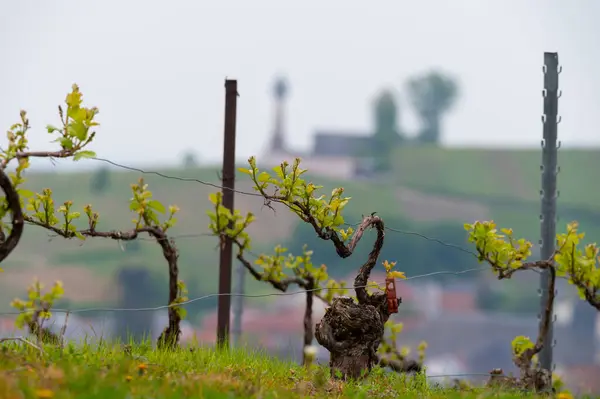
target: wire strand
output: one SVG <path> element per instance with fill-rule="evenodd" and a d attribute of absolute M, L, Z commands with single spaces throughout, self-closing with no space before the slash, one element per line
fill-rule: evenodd
<path fill-rule="evenodd" d="M 371 288 L 373 285 L 368 285 L 352 287 L 324 287 L 307 290 L 299 290 L 291 292 L 277 292 L 261 294 L 216 293 L 206 295 L 198 297 L 176 304 L 156 306 L 157 307 L 135 308 L 107 308 L 103 307 L 76 309 L 51 309 L 51 312 L 66 313 L 103 312 L 118 312 L 141 311 L 156 311 L 166 309 L 177 306 L 182 306 L 206 299 L 223 296 L 253 298 L 258 298 L 280 296 L 289 296 L 301 294 L 305 294 L 311 292 L 333 290 L 346 290 L 356 288 Z M 478 271 L 488 270 L 480 267 L 463 270 L 458 272 L 448 271 L 443 271 L 435 272 L 409 277 L 400 281 L 409 281 L 443 274 L 458 275 Z M 18 315 L 25 312 L 0 312 L 1 315 Z"/>
<path fill-rule="evenodd" d="M 259 197 L 263 197 L 263 195 L 259 193 L 247 192 L 226 187 L 219 184 L 209 182 L 194 178 L 182 177 L 167 175 L 160 172 L 154 171 L 148 171 L 135 167 L 123 165 L 107 159 L 94 157 L 90 159 L 107 163 L 119 168 L 144 174 L 149 174 L 158 176 L 163 178 L 181 181 L 190 182 L 194 182 L 209 186 L 223 190 L 228 190 L 240 194 Z"/>
<path fill-rule="evenodd" d="M 150 171 L 135 167 L 125 165 L 103 158 L 93 157 L 92 160 L 104 162 L 119 168 L 144 174 L 150 174 L 169 179 L 190 182 L 194 182 L 209 186 L 223 190 L 230 190 L 239 194 L 260 197 L 264 198 L 262 194 L 253 192 L 248 192 L 240 190 L 232 189 L 223 186 L 219 184 L 209 182 L 194 178 L 183 177 L 167 175 L 163 173 L 155 171 Z M 416 236 L 427 240 L 436 242 L 444 246 L 450 247 L 471 255 L 477 257 L 476 253 L 463 248 L 458 245 L 445 242 L 435 238 L 428 237 L 420 233 L 412 231 L 406 231 L 394 228 L 386 227 L 386 230 L 396 232 L 402 234 Z M 193 234 L 181 236 L 189 239 L 197 236 Z M 349 226 L 357 226 L 361 223 L 345 224 Z M 149 241 L 153 239 L 145 239 Z"/>
<path fill-rule="evenodd" d="M 420 233 L 412 231 L 405 231 L 393 228 L 386 227 L 386 230 L 406 235 L 411 235 L 419 237 L 430 241 L 439 243 L 439 244 L 447 247 L 456 249 L 460 251 L 474 256 L 478 259 L 478 255 L 473 251 L 468 250 L 459 246 L 455 244 L 445 242 L 439 239 L 430 237 Z"/>
<path fill-rule="evenodd" d="M 54 309 L 55 312 L 65 312 L 76 313 L 94 311 L 152 311 L 164 309 L 174 306 L 179 306 L 195 302 L 201 300 L 224 295 L 253 298 L 275 296 L 284 296 L 293 295 L 310 292 L 306 290 L 302 290 L 294 292 L 261 294 L 237 294 L 231 293 L 215 294 L 211 294 L 196 298 L 190 300 L 176 305 L 167 305 L 150 308 L 127 309 L 111 308 L 94 308 L 73 310 L 61 309 Z M 194 182 L 224 190 L 231 190 L 230 188 L 224 187 L 218 184 L 207 182 L 199 179 L 166 175 L 160 172 L 150 171 L 135 167 L 120 164 L 109 159 L 94 157 L 93 160 L 107 163 L 119 168 L 146 174 L 156 175 L 163 178 L 189 182 Z M 386 230 L 401 234 L 419 237 L 428 241 L 437 243 L 443 246 L 455 249 L 478 258 L 477 254 L 456 244 L 448 243 L 436 238 L 427 236 L 421 233 L 411 231 L 407 231 L 395 228 L 385 227 Z M 440 271 L 409 277 L 404 281 L 440 275 L 459 275 L 475 271 L 489 270 L 482 267 L 478 267 L 460 271 Z M 203 232 L 201 233 L 191 233 L 169 236 L 169 238 L 174 240 L 188 238 L 195 238 L 213 236 L 215 235 L 209 232 Z M 261 193 L 253 193 L 237 190 L 232 190 L 239 194 L 263 197 Z M 155 238 L 145 237 L 136 238 L 143 241 L 155 241 Z M 336 288 L 318 288 L 309 291 L 316 291 Z M 352 224 L 346 223 L 347 226 L 357 226 L 361 223 L 356 223 Z M 18 312 L 0 313 L 1 314 L 21 314 Z M 250 253 L 253 257 L 259 257 L 256 254 Z M 356 287 L 357 288 L 365 288 L 370 286 Z"/>

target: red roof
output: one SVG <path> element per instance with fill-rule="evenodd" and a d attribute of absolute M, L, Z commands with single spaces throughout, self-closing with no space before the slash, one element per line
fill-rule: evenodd
<path fill-rule="evenodd" d="M 442 308 L 448 311 L 461 312 L 466 312 L 477 311 L 477 305 L 475 296 L 473 293 L 465 292 L 442 292 L 442 297 L 441 302 Z"/>

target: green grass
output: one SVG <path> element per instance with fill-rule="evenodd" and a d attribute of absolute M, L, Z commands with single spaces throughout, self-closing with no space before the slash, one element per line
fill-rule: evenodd
<path fill-rule="evenodd" d="M 32 398 L 81 399 L 104 398 L 108 399 L 161 398 L 169 399 L 200 398 L 214 399 L 237 398 L 352 398 L 479 398 L 483 397 L 506 398 L 520 398 L 528 395 L 521 393 L 502 392 L 489 388 L 473 388 L 462 391 L 432 387 L 423 376 L 409 377 L 375 368 L 368 378 L 359 382 L 339 382 L 330 379 L 327 367 L 314 365 L 310 370 L 288 362 L 277 360 L 257 351 L 233 350 L 226 352 L 195 346 L 171 352 L 156 351 L 148 344 L 130 345 L 131 351 L 124 351 L 122 346 L 114 344 L 84 345 L 67 344 L 63 350 L 56 347 L 44 346 L 42 352 L 29 345 L 4 342 L 0 359 L 0 398 Z"/>

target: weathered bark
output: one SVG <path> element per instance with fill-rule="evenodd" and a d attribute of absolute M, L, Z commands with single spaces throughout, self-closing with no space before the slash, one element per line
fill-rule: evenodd
<path fill-rule="evenodd" d="M 169 306 L 178 298 L 178 253 L 175 244 L 160 227 L 151 226 L 151 222 L 147 220 L 148 226 L 133 229 L 129 231 L 116 231 L 102 232 L 96 230 L 96 220 L 90 219 L 88 229 L 78 231 L 78 233 L 86 237 L 101 237 L 121 241 L 131 241 L 137 239 L 140 233 L 147 233 L 156 240 L 162 249 L 163 255 L 168 264 L 169 280 Z M 159 347 L 173 347 L 177 345 L 181 333 L 180 326 L 181 318 L 174 307 L 170 306 L 168 312 L 169 321 L 168 325 L 159 337 L 158 344 Z M 24 216 L 28 223 L 43 227 L 65 238 L 71 238 L 75 237 L 75 232 L 65 230 L 39 221 L 30 217 Z"/>
<path fill-rule="evenodd" d="M 384 324 L 389 317 L 386 306 L 385 295 L 377 295 L 380 299 L 380 306 L 356 303 L 351 297 L 339 297 L 334 299 L 331 307 L 327 309 L 322 321 L 317 324 L 315 336 L 318 342 L 330 352 L 330 365 L 332 377 L 351 378 L 357 379 L 369 372 L 374 364 L 378 363 L 376 352 L 384 334 Z"/>
<path fill-rule="evenodd" d="M 313 359 L 307 357 L 306 348 L 312 345 L 314 337 L 313 329 L 312 312 L 314 293 L 312 290 L 314 289 L 314 280 L 312 276 L 308 276 L 306 280 L 307 284 L 306 285 L 306 304 L 304 318 L 304 326 L 303 359 L 303 365 L 307 366 L 311 364 Z"/>
<path fill-rule="evenodd" d="M 328 308 L 321 322 L 317 324 L 315 335 L 318 342 L 330 352 L 330 367 L 332 377 L 351 378 L 357 379 L 368 374 L 374 364 L 378 364 L 377 350 L 384 335 L 384 324 L 389 318 L 386 295 L 381 293 L 371 294 L 367 292 L 366 287 L 370 273 L 377 261 L 384 239 L 384 223 L 377 215 L 364 218 L 350 244 L 350 254 L 366 228 L 373 227 L 377 229 L 377 238 L 366 262 L 360 269 L 356 278 L 354 285 L 357 301 L 347 297 L 339 297 L 334 299 L 330 308 Z"/>
<path fill-rule="evenodd" d="M 165 234 L 158 231 L 150 232 L 158 242 L 162 249 L 164 258 L 167 260 L 169 271 L 169 289 L 168 300 L 170 305 L 174 304 L 178 296 L 178 254 L 176 249 L 174 243 L 169 241 Z M 178 344 L 181 333 L 180 325 L 181 319 L 180 315 L 174 306 L 168 307 L 168 325 L 163 331 L 159 337 L 157 344 L 159 348 L 166 349 L 174 349 Z"/>
<path fill-rule="evenodd" d="M 22 234 L 24 226 L 24 219 L 19 196 L 17 192 L 11 183 L 10 178 L 5 174 L 4 169 L 0 169 L 0 186 L 4 192 L 9 210 L 12 215 L 12 229 L 7 239 L 4 233 L 0 229 L 0 263 L 6 259 L 11 252 L 15 249 L 18 244 Z"/>
<path fill-rule="evenodd" d="M 384 324 L 388 319 L 386 294 L 368 295 L 366 287 L 370 273 L 377 261 L 384 240 L 384 223 L 378 216 L 372 215 L 365 217 L 354 233 L 349 243 L 345 244 L 336 231 L 329 228 L 323 228 L 311 212 L 311 208 L 301 201 L 288 202 L 287 197 L 272 196 L 259 189 L 260 193 L 268 200 L 280 201 L 292 209 L 305 222 L 311 225 L 319 238 L 331 241 L 336 249 L 337 254 L 342 258 L 350 257 L 367 228 L 377 228 L 377 239 L 367 261 L 361 268 L 355 280 L 354 286 L 359 303 L 339 298 L 330 303 L 326 301 L 331 307 L 327 309 L 325 317 L 316 326 L 315 334 L 316 341 L 331 352 L 333 377 L 338 370 L 345 376 L 360 376 L 364 371 L 368 372 L 375 363 L 391 367 L 395 371 L 403 372 L 420 371 L 420 366 L 416 361 L 383 359 L 377 356 L 376 352 L 384 334 Z M 244 257 L 241 251 L 237 256 L 256 280 L 269 282 L 276 289 L 285 292 L 291 283 L 307 289 L 307 280 L 298 276 L 277 281 L 257 271 Z M 307 309 L 305 315 L 305 346 L 310 342 L 308 338 L 313 331 L 306 327 L 307 316 L 312 306 L 312 297 L 323 298 L 317 294 L 307 296 Z M 243 244 L 234 239 L 235 244 L 242 250 Z M 363 327 L 368 329 L 368 334 L 362 337 Z M 350 315 L 358 320 L 363 320 L 363 322 L 352 322 Z M 361 354 L 357 358 L 355 352 Z"/>
<path fill-rule="evenodd" d="M 554 266 L 551 263 L 547 268 L 550 274 L 548 286 L 548 300 L 540 323 L 538 335 L 536 342 L 533 348 L 525 350 L 521 355 L 514 358 L 514 363 L 520 370 L 520 382 L 523 389 L 530 389 L 539 392 L 550 392 L 552 388 L 551 370 L 546 370 L 532 365 L 533 356 L 539 353 L 545 345 L 551 344 L 544 340 L 549 329 L 554 306 L 556 273 Z"/>

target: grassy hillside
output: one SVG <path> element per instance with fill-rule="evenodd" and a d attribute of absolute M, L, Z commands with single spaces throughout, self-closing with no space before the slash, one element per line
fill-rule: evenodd
<path fill-rule="evenodd" d="M 465 197 L 474 196 L 478 198 L 489 197 L 539 202 L 539 193 L 541 182 L 541 150 L 446 149 L 434 148 L 401 148 L 396 153 L 394 159 L 394 183 L 442 194 L 452 194 Z M 571 206 L 600 212 L 600 188 L 595 181 L 595 177 L 600 169 L 600 149 L 580 150 L 569 150 L 559 149 L 558 160 L 560 171 L 558 178 L 560 194 L 559 201 L 561 206 Z"/>
<path fill-rule="evenodd" d="M 347 223 L 356 223 L 361 216 L 375 211 L 380 214 L 397 216 L 411 222 L 413 230 L 442 223 L 459 225 L 478 219 L 493 219 L 503 225 L 513 227 L 518 234 L 536 242 L 539 236 L 539 219 L 540 151 L 445 150 L 430 148 L 399 149 L 395 159 L 395 171 L 391 182 L 363 181 L 342 182 L 308 175 L 309 179 L 325 186 L 323 192 L 328 195 L 333 187 L 342 186 L 353 199 L 347 210 Z M 144 265 L 158 275 L 167 276 L 159 247 L 149 238 L 141 241 L 137 251 L 127 251 L 117 242 L 92 238 L 84 242 L 53 237 L 39 227 L 27 226 L 20 246 L 3 265 L 5 272 L 0 280 L 0 309 L 6 308 L 7 299 L 21 294 L 34 275 L 49 283 L 56 279 L 63 279 L 68 297 L 80 303 L 115 300 L 119 291 L 112 280 L 115 272 L 124 265 Z M 156 197 L 166 205 L 175 204 L 181 208 L 178 225 L 172 231 L 179 249 L 181 277 L 190 285 L 204 293 L 215 292 L 218 269 L 217 239 L 206 236 L 208 223 L 206 212 L 211 206 L 207 195 L 219 189 L 193 180 L 197 179 L 218 184 L 219 180 L 216 167 L 192 170 L 160 170 L 164 174 L 190 180 L 185 181 L 150 175 L 143 175 Z M 57 204 L 69 198 L 80 208 L 90 202 L 100 214 L 100 229 L 128 229 L 133 226 L 128 206 L 131 184 L 142 175 L 136 172 L 110 170 L 110 185 L 103 195 L 93 195 L 90 190 L 91 173 L 74 173 L 64 174 L 46 173 L 29 175 L 26 187 L 36 192 L 47 186 L 54 191 Z M 568 220 L 577 219 L 591 238 L 600 237 L 600 188 L 589 182 L 600 163 L 600 151 L 574 151 L 560 150 L 559 199 L 559 229 L 563 229 Z M 266 250 L 290 237 L 299 220 L 282 206 L 275 206 L 275 213 L 258 197 L 236 194 L 235 206 L 243 212 L 252 211 L 259 218 L 251 228 L 255 253 Z M 247 192 L 253 192 L 247 176 L 239 174 L 236 189 Z M 268 290 L 265 285 L 249 279 L 248 288 L 253 291 Z M 453 244 L 468 246 L 463 235 L 452 240 Z M 404 230 L 402 225 L 390 227 Z"/>
<path fill-rule="evenodd" d="M 140 264 L 166 276 L 166 267 L 159 248 L 149 237 L 140 242 L 139 250 L 134 252 L 124 251 L 124 246 L 114 241 L 99 239 L 89 239 L 85 242 L 52 237 L 43 229 L 33 226 L 27 226 L 21 244 L 10 258 L 3 265 L 5 272 L 0 280 L 2 296 L 12 296 L 22 291 L 35 275 L 48 282 L 56 278 L 63 279 L 68 296 L 80 302 L 93 302 L 100 299 L 113 298 L 119 293 L 112 280 L 114 272 L 121 266 Z M 218 260 L 217 240 L 213 237 L 202 235 L 208 233 L 208 218 L 205 213 L 211 205 L 208 199 L 209 193 L 218 189 L 192 181 L 182 181 L 145 174 L 145 179 L 156 198 L 167 205 L 176 204 L 181 208 L 178 225 L 169 233 L 175 238 L 180 254 L 180 268 L 182 277 L 188 284 L 194 283 L 205 292 L 214 292 L 217 280 Z M 47 187 L 52 188 L 57 205 L 70 198 L 79 209 L 90 202 L 100 214 L 99 230 L 125 230 L 133 228 L 128 202 L 131 197 L 130 185 L 143 175 L 139 173 L 118 171 L 110 174 L 110 186 L 104 195 L 93 195 L 89 187 L 90 173 L 51 174 L 29 174 L 26 188 L 35 192 Z M 295 219 L 281 209 L 276 216 L 268 209 L 263 209 L 263 201 L 256 197 L 240 196 L 236 198 L 236 206 L 243 211 L 253 211 L 261 220 L 252 227 L 257 251 L 264 244 L 286 235 Z M 217 171 L 212 169 L 188 171 L 179 170 L 162 172 L 179 177 L 218 182 Z M 240 182 L 237 188 L 247 191 L 252 190 L 248 183 Z"/>

